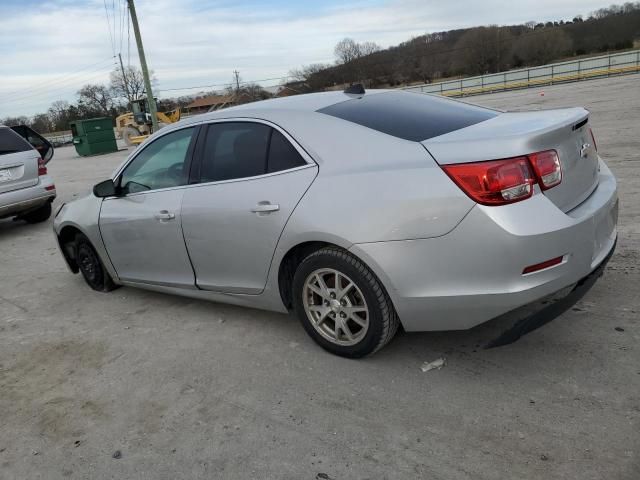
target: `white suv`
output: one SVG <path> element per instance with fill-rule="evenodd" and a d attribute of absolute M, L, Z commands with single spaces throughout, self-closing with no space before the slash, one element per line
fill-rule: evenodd
<path fill-rule="evenodd" d="M 0 125 L 0 218 L 15 217 L 31 223 L 45 222 L 51 215 L 51 204 L 56 195 L 56 190 L 53 180 L 47 174 L 46 162 L 52 158 L 53 148 L 49 142 L 34 131 L 24 126 L 11 128 Z"/>

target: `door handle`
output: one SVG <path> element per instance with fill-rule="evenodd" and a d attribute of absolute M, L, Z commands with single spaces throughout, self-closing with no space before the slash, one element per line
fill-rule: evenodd
<path fill-rule="evenodd" d="M 272 212 L 277 211 L 281 208 L 278 204 L 272 204 L 269 202 L 261 202 L 250 210 L 255 213 L 268 213 Z"/>
<path fill-rule="evenodd" d="M 168 210 L 161 210 L 161 211 L 155 214 L 154 217 L 158 220 L 162 221 L 171 220 L 175 218 L 175 214 L 167 211 Z"/>

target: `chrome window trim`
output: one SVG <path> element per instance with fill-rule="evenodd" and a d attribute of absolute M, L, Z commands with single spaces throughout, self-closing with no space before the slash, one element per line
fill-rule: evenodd
<path fill-rule="evenodd" d="M 137 147 L 132 153 L 132 156 L 121 165 L 115 172 L 112 176 L 112 180 L 116 180 L 129 165 L 145 150 L 151 145 L 158 140 L 169 134 L 183 130 L 189 128 L 195 128 L 205 122 L 201 121 L 202 122 L 192 123 L 184 126 L 180 128 L 174 128 L 162 133 L 162 135 L 160 135 L 144 146 L 144 148 Z"/>
<path fill-rule="evenodd" d="M 228 117 L 224 118 L 209 120 L 203 122 L 203 124 L 210 125 L 220 123 L 239 123 L 243 122 L 248 123 L 258 123 L 263 124 L 275 129 L 285 137 L 293 146 L 307 164 L 313 165 L 317 165 L 317 163 L 308 153 L 305 149 L 301 147 L 297 141 L 284 129 L 271 121 L 265 119 L 254 117 Z M 281 171 L 281 172 L 294 170 L 304 167 L 294 167 L 296 168 Z M 242 177 L 245 178 L 255 178 L 259 176 L 255 176 L 253 177 Z M 269 175 L 267 173 L 261 176 Z M 279 172 L 272 172 L 275 173 L 281 173 Z"/>
<path fill-rule="evenodd" d="M 261 123 L 273 128 L 281 133 L 290 142 L 306 163 L 306 165 L 264 174 L 248 177 L 182 185 L 127 194 L 122 196 L 105 198 L 104 201 L 135 197 L 160 192 L 196 187 L 250 181 L 316 167 L 318 166 L 314 159 L 302 148 L 288 132 L 278 125 L 265 119 L 248 117 L 228 117 L 224 118 L 211 120 L 205 120 L 187 125 L 183 128 L 175 128 L 156 138 L 154 142 L 165 135 L 187 128 L 193 128 L 197 126 L 207 126 L 211 124 L 224 123 L 237 123 L 241 122 L 252 123 Z M 119 177 L 124 170 L 141 152 L 134 152 L 134 156 L 121 167 L 113 177 L 114 181 Z M 152 144 L 151 141 L 145 148 Z"/>

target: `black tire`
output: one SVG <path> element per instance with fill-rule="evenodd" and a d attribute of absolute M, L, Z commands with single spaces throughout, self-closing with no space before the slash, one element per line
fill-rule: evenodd
<path fill-rule="evenodd" d="M 52 209 L 51 202 L 47 202 L 47 203 L 37 209 L 26 214 L 20 216 L 20 218 L 31 224 L 40 223 L 45 221 L 49 219 L 52 213 Z"/>
<path fill-rule="evenodd" d="M 324 349 L 339 356 L 350 358 L 358 358 L 375 353 L 384 346 L 394 337 L 400 323 L 390 298 L 376 276 L 361 260 L 342 249 L 335 247 L 325 247 L 307 256 L 298 266 L 294 275 L 292 286 L 293 306 L 295 312 L 308 334 Z M 326 339 L 315 329 L 306 313 L 303 299 L 305 282 L 309 275 L 320 269 L 333 269 L 345 275 L 360 289 L 368 307 L 369 326 L 362 339 L 356 344 L 347 346 L 334 343 Z"/>
<path fill-rule="evenodd" d="M 80 271 L 87 284 L 94 290 L 102 292 L 108 292 L 118 288 L 104 267 L 97 253 L 86 236 L 80 233 L 75 236 L 75 258 Z"/>

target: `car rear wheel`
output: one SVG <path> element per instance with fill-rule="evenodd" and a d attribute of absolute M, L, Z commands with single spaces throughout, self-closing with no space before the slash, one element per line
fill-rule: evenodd
<path fill-rule="evenodd" d="M 394 337 L 399 325 L 399 321 L 391 301 L 383 287 L 371 270 L 357 258 L 345 251 L 335 247 L 327 247 L 312 253 L 300 263 L 293 278 L 293 307 L 307 333 L 323 348 L 337 355 L 352 358 L 357 358 L 374 353 L 388 343 Z"/>
<path fill-rule="evenodd" d="M 93 290 L 107 292 L 113 290 L 117 287 L 104 267 L 98 255 L 87 237 L 82 234 L 78 234 L 75 239 L 76 261 L 80 271 L 86 282 Z"/>
<path fill-rule="evenodd" d="M 37 209 L 26 214 L 20 216 L 20 218 L 31 224 L 40 223 L 45 221 L 49 219 L 51 215 L 52 211 L 52 207 L 49 201 L 42 206 Z"/>

